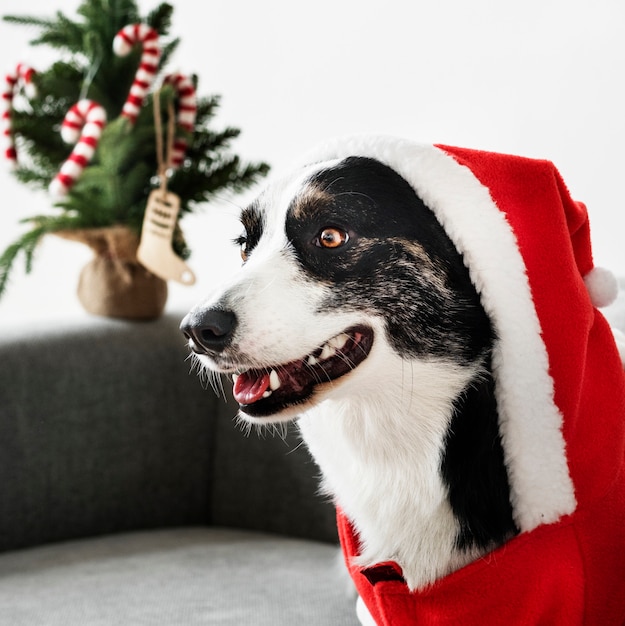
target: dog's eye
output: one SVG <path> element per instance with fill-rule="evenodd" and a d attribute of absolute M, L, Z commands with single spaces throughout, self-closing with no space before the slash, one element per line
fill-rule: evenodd
<path fill-rule="evenodd" d="M 234 243 L 239 246 L 241 258 L 243 262 L 246 262 L 248 258 L 248 249 L 247 238 L 243 235 L 242 235 L 234 239 Z"/>
<path fill-rule="evenodd" d="M 318 234 L 314 241 L 315 245 L 323 248 L 332 249 L 337 248 L 345 244 L 349 240 L 349 236 L 347 232 L 337 227 L 326 227 Z"/>
<path fill-rule="evenodd" d="M 247 261 L 248 258 L 247 243 L 244 239 L 240 244 L 240 255 L 243 262 Z"/>

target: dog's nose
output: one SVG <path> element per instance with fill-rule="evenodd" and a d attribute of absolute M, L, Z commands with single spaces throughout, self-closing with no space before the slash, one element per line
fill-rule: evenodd
<path fill-rule="evenodd" d="M 219 353 L 226 347 L 231 340 L 237 321 L 235 314 L 230 311 L 219 309 L 210 309 L 198 312 L 191 311 L 181 322 L 180 329 L 188 340 L 190 348 L 198 354 Z"/>

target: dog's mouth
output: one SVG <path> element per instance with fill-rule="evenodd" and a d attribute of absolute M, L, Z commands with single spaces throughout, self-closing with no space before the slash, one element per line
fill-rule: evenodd
<path fill-rule="evenodd" d="M 303 358 L 288 363 L 260 369 L 251 369 L 233 375 L 234 386 L 233 393 L 235 399 L 244 413 L 253 417 L 263 417 L 275 414 L 290 406 L 300 404 L 311 398 L 317 387 L 330 383 L 352 371 L 368 357 L 373 343 L 374 334 L 371 328 L 364 326 L 354 326 L 337 335 Z"/>

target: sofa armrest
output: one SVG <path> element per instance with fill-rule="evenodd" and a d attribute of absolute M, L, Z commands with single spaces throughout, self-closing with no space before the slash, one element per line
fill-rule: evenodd
<path fill-rule="evenodd" d="M 237 406 L 204 388 L 188 362 L 188 349 L 178 327 L 182 315 L 167 315 L 153 322 L 143 323 L 88 317 L 51 325 L 17 326 L 0 332 L 0 551 L 55 541 L 137 529 L 210 524 L 253 529 L 323 540 L 337 540 L 333 506 L 317 494 L 317 470 L 292 427 L 286 437 L 257 436 L 255 429 L 247 436 L 233 422 Z"/>
<path fill-rule="evenodd" d="M 59 325 L 4 329 L 0 338 L 0 551 L 52 541 L 130 529 L 205 523 L 209 518 L 210 496 L 209 492 L 210 450 L 217 400 L 200 388 L 185 361 L 188 352 L 178 329 L 179 317 L 166 316 L 152 323 L 136 323 L 88 317 Z"/>
<path fill-rule="evenodd" d="M 302 441 L 295 424 L 251 428 L 233 423 L 237 412 L 236 405 L 229 400 L 226 404 L 228 419 L 223 415 L 216 421 L 216 435 L 214 441 L 211 498 L 212 522 L 216 525 L 266 531 L 302 538 L 338 543 L 335 508 L 329 499 L 319 493 L 319 471 Z M 227 398 L 232 397 L 227 383 L 224 382 Z"/>

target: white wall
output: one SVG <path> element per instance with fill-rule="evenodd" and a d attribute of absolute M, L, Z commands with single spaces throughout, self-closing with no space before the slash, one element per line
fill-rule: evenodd
<path fill-rule="evenodd" d="M 286 0 L 177 1 L 173 31 L 183 39 L 172 68 L 200 74 L 200 93 L 221 93 L 223 106 L 217 124 L 239 126 L 243 132 L 234 149 L 244 158 L 268 160 L 278 170 L 323 138 L 354 132 L 384 132 L 420 140 L 520 154 L 554 160 L 575 197 L 588 204 L 593 226 L 596 262 L 625 275 L 625 256 L 620 242 L 625 232 L 624 163 L 621 146 L 625 143 L 625 6 L 621 0 L 526 0 L 514 3 L 491 0 L 412 0 L 316 0 L 308 3 Z M 48 237 L 39 249 L 33 273 L 26 278 L 20 268 L 0 305 L 0 322 L 32 316 L 51 318 L 82 313 L 74 295 L 78 270 L 91 254 L 80 246 Z M 236 208 L 246 197 L 221 201 L 182 222 L 194 254 L 190 262 L 201 279 L 193 289 L 170 283 L 170 310 L 182 311 L 238 265 L 238 253 L 227 244 L 237 233 Z M 19 233 L 18 219 L 49 209 L 49 199 L 15 183 L 0 162 L 0 250 Z M 8 69 L 20 60 L 46 67 L 54 55 L 42 49 L 29 49 L 27 42 L 34 31 L 0 23 L 0 57 Z M 59 9 L 71 15 L 79 0 L 22 0 L 18 13 L 48 15 Z M 2 2 L 2 12 L 16 12 L 14 3 Z M 158 2 L 139 1 L 143 11 L 153 8 Z"/>

